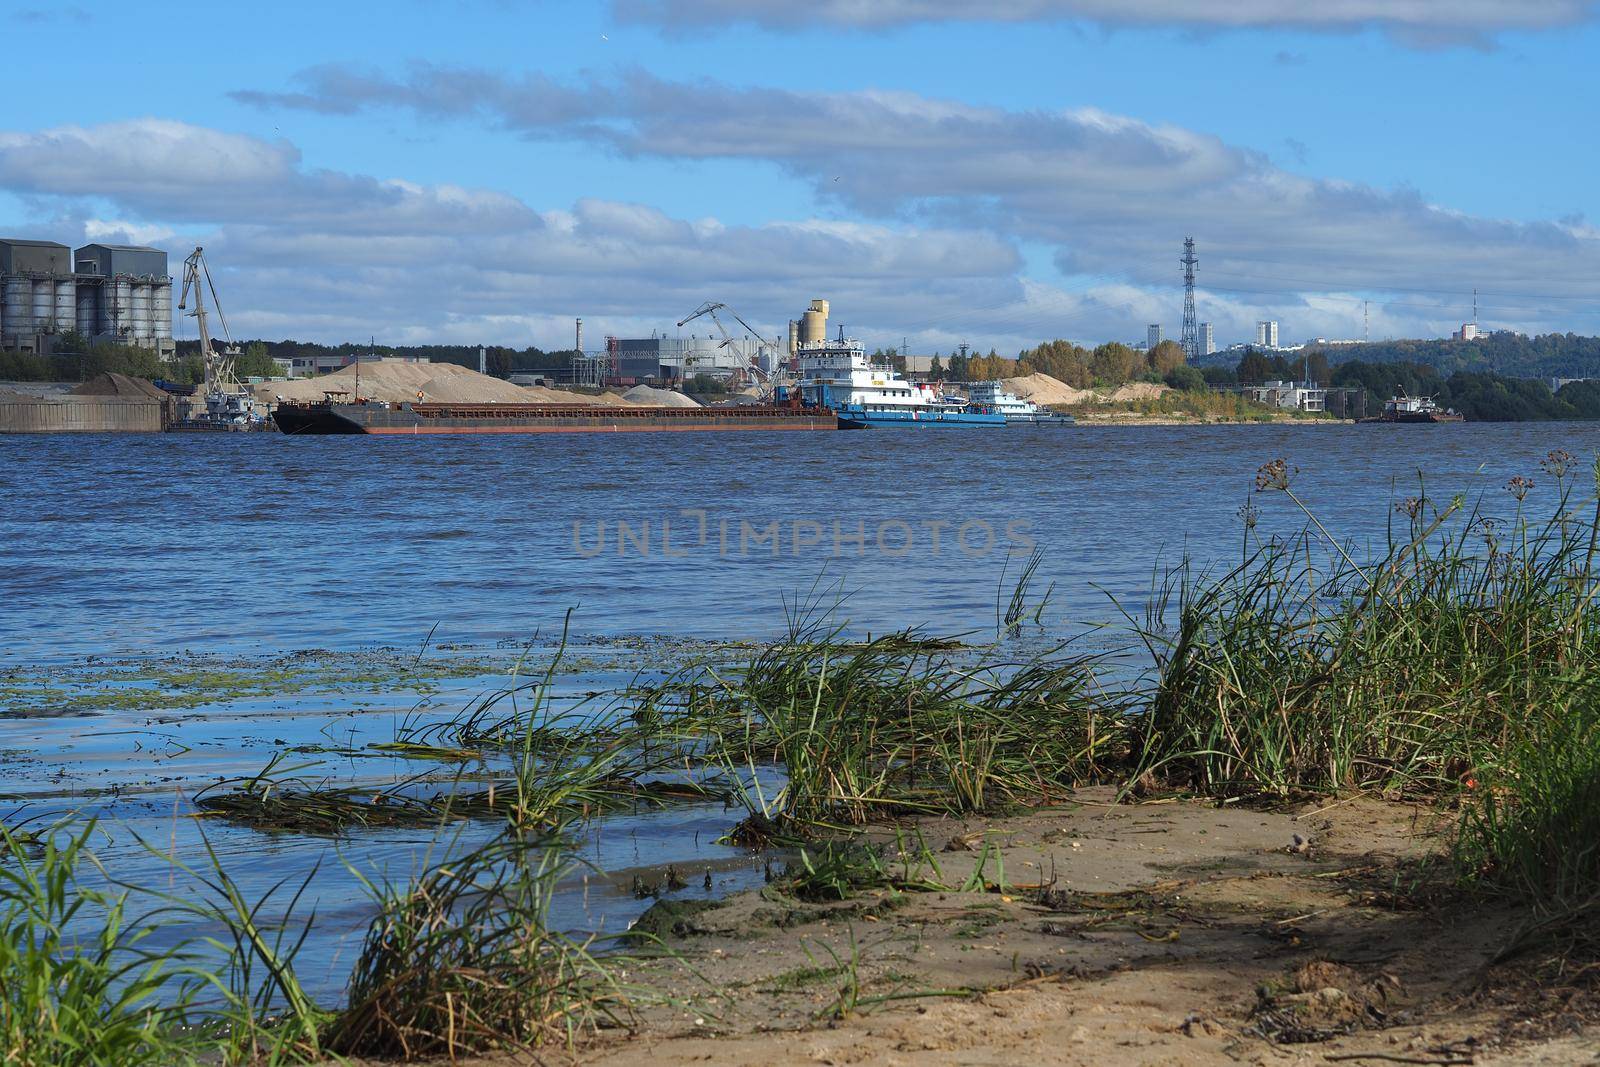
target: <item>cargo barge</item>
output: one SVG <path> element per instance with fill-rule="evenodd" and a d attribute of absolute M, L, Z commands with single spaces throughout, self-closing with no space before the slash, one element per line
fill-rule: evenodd
<path fill-rule="evenodd" d="M 308 403 L 281 402 L 272 415 L 279 429 L 286 434 L 508 434 L 606 432 L 760 431 L 765 430 L 802 431 L 839 429 L 839 420 L 833 411 L 795 406 L 751 406 L 719 408 L 630 407 L 594 405 L 341 402 L 331 400 Z"/>
<path fill-rule="evenodd" d="M 1464 417 L 1455 411 L 1441 408 L 1429 397 L 1409 397 L 1402 394 L 1387 401 L 1381 414 L 1355 420 L 1362 424 L 1431 424 L 1464 422 Z"/>

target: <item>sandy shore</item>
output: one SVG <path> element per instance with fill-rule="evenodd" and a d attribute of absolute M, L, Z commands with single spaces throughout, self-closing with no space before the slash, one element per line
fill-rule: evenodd
<path fill-rule="evenodd" d="M 1092 412 L 1073 414 L 1079 426 L 1118 426 L 1122 425 L 1157 426 L 1261 425 L 1280 426 L 1286 425 L 1328 427 L 1354 425 L 1354 420 L 1304 418 L 1287 415 L 1262 418 L 1238 419 L 1175 415 L 1147 415 L 1131 412 Z"/>
<path fill-rule="evenodd" d="M 1438 846 L 1429 809 L 1365 799 L 1281 812 L 1173 800 L 1117 805 L 1108 790 L 1090 789 L 1052 810 L 987 821 L 929 820 L 902 830 L 919 834 L 939 866 L 920 875 L 955 888 L 970 882 L 981 863 L 983 890 L 871 888 L 837 903 L 802 903 L 775 884 L 665 921 L 665 940 L 682 958 L 649 960 L 627 980 L 674 994 L 675 1004 L 641 1010 L 634 1032 L 609 1031 L 546 1059 L 608 1065 L 789 1064 L 1593 1063 L 1600 1044 L 1600 998 L 1589 975 L 1558 974 L 1537 949 L 1496 963 L 1522 919 L 1517 913 L 1458 898 L 1442 869 L 1427 862 Z M 914 858 L 897 859 L 893 835 L 877 830 L 893 872 L 918 868 Z"/>

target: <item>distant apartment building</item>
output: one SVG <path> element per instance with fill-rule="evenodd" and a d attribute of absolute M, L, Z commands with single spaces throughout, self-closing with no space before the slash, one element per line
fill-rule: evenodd
<path fill-rule="evenodd" d="M 1462 341 L 1475 339 L 1480 336 L 1479 328 L 1477 323 L 1473 322 L 1469 323 L 1464 323 L 1459 330 L 1452 333 L 1452 339 Z"/>
<path fill-rule="evenodd" d="M 1256 344 L 1261 347 L 1275 349 L 1279 347 L 1279 323 L 1275 320 L 1263 320 L 1256 323 Z"/>
<path fill-rule="evenodd" d="M 1160 324 L 1150 324 L 1147 326 L 1146 349 L 1153 349 L 1161 343 L 1162 339 L 1162 328 Z"/>
<path fill-rule="evenodd" d="M 1199 323 L 1199 346 L 1202 355 L 1209 355 L 1216 351 L 1213 326 L 1210 322 Z"/>

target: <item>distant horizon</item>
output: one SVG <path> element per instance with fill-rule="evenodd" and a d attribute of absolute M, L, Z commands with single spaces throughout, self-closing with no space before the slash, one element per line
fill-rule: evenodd
<path fill-rule="evenodd" d="M 1153 321 L 1180 335 L 1182 241 L 1197 240 L 1199 320 L 1214 323 L 1220 344 L 1249 338 L 1258 318 L 1293 324 L 1295 336 L 1442 338 L 1474 318 L 1486 330 L 1600 334 L 1600 198 L 1592 182 L 1600 145 L 1569 134 L 1590 124 L 1593 93 L 1581 75 L 1600 46 L 1600 6 L 1568 0 L 1380 7 L 1351 0 L 1190 5 L 1180 18 L 1165 0 L 999 2 L 977 17 L 955 2 L 790 5 L 715 0 L 513 3 L 468 0 L 228 9 L 181 0 L 158 22 L 136 12 L 36 1 L 4 16 L 15 83 L 44 88 L 0 100 L 0 231 L 25 239 L 205 248 L 235 332 L 327 342 L 376 334 L 411 342 L 560 347 L 580 315 L 593 335 L 645 336 L 715 299 L 774 336 L 816 296 L 867 346 L 949 351 L 964 340 L 1006 352 L 1059 336 L 1135 338 Z M 176 68 L 168 26 L 190 22 L 251 49 L 188 49 Z M 72 75 L 65 58 L 104 41 L 91 79 Z"/>

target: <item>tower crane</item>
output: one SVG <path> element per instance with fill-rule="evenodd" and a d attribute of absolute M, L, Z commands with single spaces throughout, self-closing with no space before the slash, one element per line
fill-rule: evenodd
<path fill-rule="evenodd" d="M 733 318 L 757 343 L 757 358 L 749 360 L 745 368 L 757 381 L 770 387 L 774 382 L 774 373 L 762 369 L 759 364 L 759 355 L 764 350 L 773 350 L 773 343 L 757 332 L 726 303 L 707 301 L 683 320 L 678 321 L 677 326 L 681 327 L 701 316 L 710 316 L 724 338 L 717 348 L 726 348 L 734 343 L 735 339 L 716 312 L 723 311 Z"/>
<path fill-rule="evenodd" d="M 239 384 L 234 376 L 234 366 L 240 350 L 233 344 L 201 246 L 197 247 L 185 260 L 182 291 L 178 307 L 180 311 L 186 310 L 191 292 L 194 297 L 194 309 L 187 313 L 196 319 L 205 379 L 204 386 L 208 417 L 220 421 L 250 421 L 253 417 L 253 402 L 227 390 L 226 386 Z M 205 289 L 210 289 L 213 304 L 227 343 L 220 353 L 212 345 L 204 296 Z"/>

